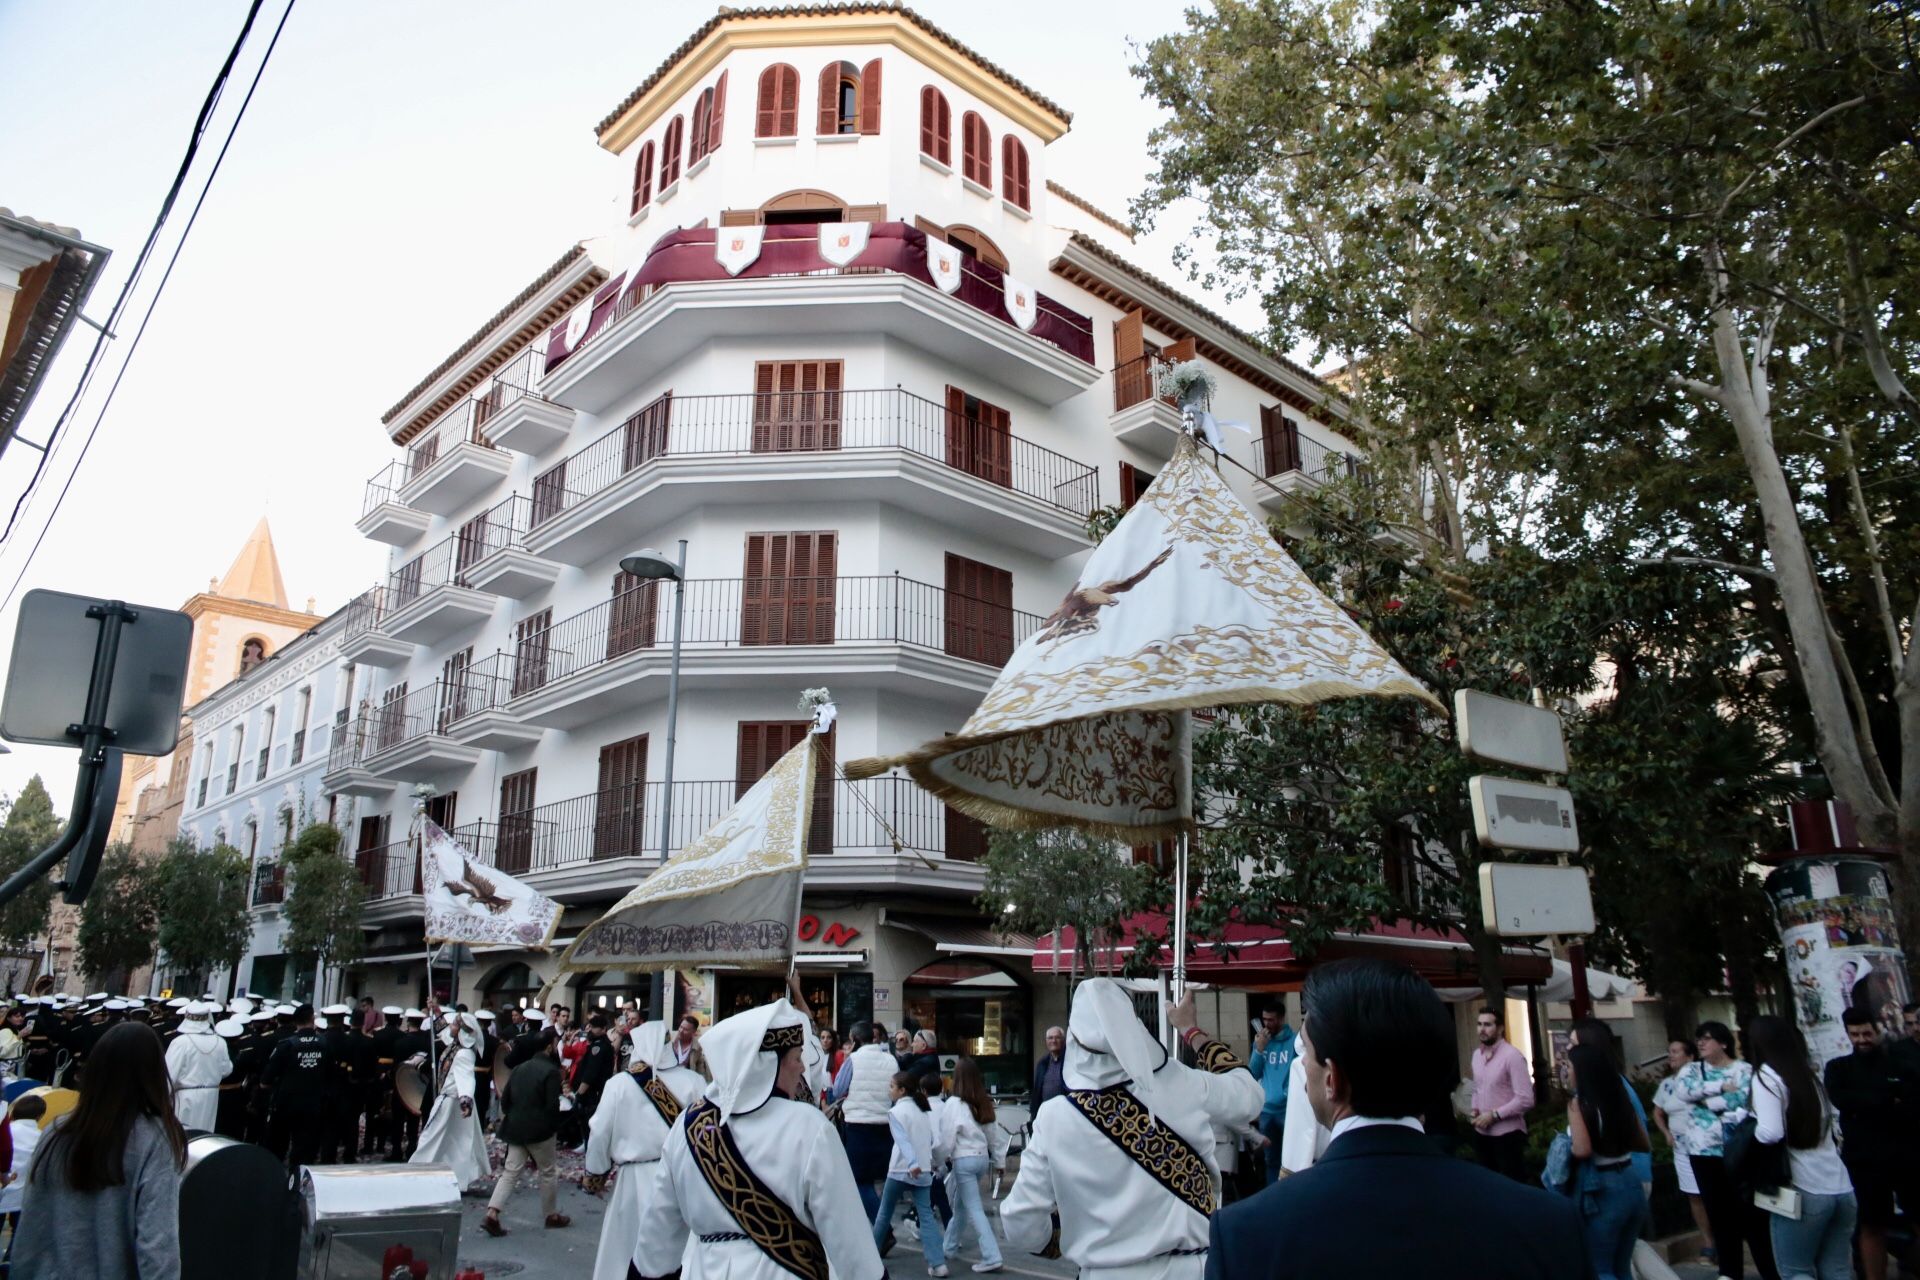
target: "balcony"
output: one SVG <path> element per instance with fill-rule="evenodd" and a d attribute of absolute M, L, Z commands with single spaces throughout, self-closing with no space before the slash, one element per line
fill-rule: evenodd
<path fill-rule="evenodd" d="M 464 681 L 438 681 L 384 702 L 365 716 L 368 731 L 356 736 L 361 765 L 375 777 L 397 781 L 422 781 L 447 770 L 472 766 L 480 761 L 480 749 L 454 740 L 448 733 L 449 726 L 467 712 L 463 701 L 468 689 Z"/>
<path fill-rule="evenodd" d="M 532 503 L 528 498 L 515 494 L 465 526 L 460 533 L 469 548 L 459 574 L 467 587 L 514 599 L 526 599 L 553 585 L 561 570 L 560 562 L 542 557 L 526 549 L 525 538 L 532 522 Z"/>
<path fill-rule="evenodd" d="M 534 482 L 526 547 L 537 555 L 582 568 L 627 545 L 635 526 L 668 523 L 702 504 L 720 501 L 886 501 L 939 520 L 977 529 L 1014 546 L 1057 558 L 1089 547 L 1084 520 L 1099 504 L 1097 469 L 901 389 L 660 397 L 617 428 L 540 474 Z"/>
<path fill-rule="evenodd" d="M 392 638 L 382 626 L 387 604 L 388 589 L 384 582 L 369 589 L 349 603 L 347 617 L 342 626 L 341 652 L 344 659 L 352 664 L 383 668 L 392 668 L 405 664 L 412 656 L 415 645 Z"/>
<path fill-rule="evenodd" d="M 397 493 L 404 505 L 442 516 L 451 516 L 505 479 L 511 468 L 511 458 L 492 444 L 481 428 L 493 410 L 488 399 L 484 397 L 462 401 L 434 423 L 428 432 L 411 444 L 406 464 L 408 477 Z"/>
<path fill-rule="evenodd" d="M 450 701 L 444 731 L 455 743 L 488 750 L 509 750 L 532 745 L 543 736 L 544 726 L 527 722 L 508 708 L 516 662 L 513 654 L 498 652 L 467 667 L 456 679 L 458 688 Z"/>
<path fill-rule="evenodd" d="M 529 455 L 538 455 L 562 443 L 570 433 L 576 414 L 574 410 L 556 403 L 535 390 L 545 370 L 545 347 L 537 343 L 515 357 L 494 376 L 491 390 L 482 398 L 487 402 L 483 417 L 487 435 L 498 447 Z"/>
<path fill-rule="evenodd" d="M 897 576 L 878 577 L 706 579 L 687 582 L 682 642 L 684 683 L 705 687 L 788 676 L 798 668 L 836 684 L 862 684 L 929 696 L 944 689 L 969 706 L 987 690 L 995 673 L 1041 622 L 1040 616 Z M 672 599 L 669 590 L 650 582 L 563 620 L 527 640 L 512 655 L 502 655 L 489 691 L 518 723 L 568 730 L 661 697 L 670 660 Z"/>
<path fill-rule="evenodd" d="M 336 726 L 329 750 L 327 767 L 322 779 L 323 789 L 336 795 L 376 798 L 388 795 L 397 787 L 394 779 L 376 773 L 367 766 L 366 759 L 378 735 L 377 716 L 370 713 Z"/>
<path fill-rule="evenodd" d="M 1117 439 L 1160 458 L 1170 458 L 1181 431 L 1181 412 L 1171 400 L 1154 394 L 1154 377 L 1161 363 L 1157 356 L 1147 355 L 1118 366 L 1112 371 L 1114 390 L 1114 407 L 1109 419 L 1111 430 Z"/>
<path fill-rule="evenodd" d="M 281 904 L 284 900 L 286 887 L 284 862 L 267 862 L 255 863 L 251 904 L 255 907 Z"/>
<path fill-rule="evenodd" d="M 1311 492 L 1331 480 L 1358 475 L 1363 467 L 1362 459 L 1307 434 L 1292 418 L 1284 418 L 1282 431 L 1255 440 L 1256 469 L 1265 477 L 1256 485 L 1255 496 L 1261 507 L 1272 515 L 1284 517 L 1295 515 L 1291 498 Z"/>
<path fill-rule="evenodd" d="M 809 842 L 808 885 L 882 886 L 977 894 L 981 878 L 974 863 L 985 848 L 985 829 L 901 776 L 856 781 L 840 778 L 819 781 Z M 657 781 L 621 786 L 466 825 L 452 833 L 478 861 L 523 879 L 550 896 L 569 901 L 623 892 L 661 861 L 659 809 L 666 784 Z M 675 782 L 670 852 L 710 830 L 745 791 L 746 783 L 722 780 Z M 410 840 L 359 853 L 355 860 L 370 899 L 405 899 L 421 892 L 416 854 Z"/>
<path fill-rule="evenodd" d="M 464 570 L 481 553 L 482 541 L 469 532 L 471 525 L 406 563 L 389 576 L 379 629 L 393 639 L 408 644 L 434 644 L 465 629 L 483 624 L 492 615 L 497 598 L 468 584 Z"/>
<path fill-rule="evenodd" d="M 1033 327 L 1023 330 L 1008 310 L 1006 278 L 996 269 L 971 257 L 961 257 L 961 278 L 951 294 L 932 283 L 924 233 L 898 222 L 869 224 L 869 243 L 850 265 L 832 265 L 818 254 L 821 227 L 769 227 L 758 259 L 733 277 L 715 262 L 714 241 L 725 229 L 691 228 L 662 236 L 639 271 L 622 275 L 548 332 L 543 395 L 584 412 L 601 413 L 637 385 L 648 383 L 715 339 L 763 335 L 889 335 L 1048 405 L 1060 404 L 1096 382 L 1091 319 L 1036 291 Z"/>
<path fill-rule="evenodd" d="M 356 525 L 363 535 L 373 540 L 395 546 L 409 545 L 426 531 L 430 523 L 430 513 L 407 505 L 398 499 L 398 492 L 407 480 L 409 472 L 405 462 L 390 462 L 367 482 L 363 504 L 363 512 Z"/>

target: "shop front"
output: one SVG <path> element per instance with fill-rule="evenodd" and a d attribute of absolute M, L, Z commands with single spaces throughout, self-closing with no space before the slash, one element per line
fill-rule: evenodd
<path fill-rule="evenodd" d="M 944 1070 L 951 1071 L 951 1060 L 962 1054 L 977 1060 L 991 1092 L 1026 1092 L 1034 1063 L 1030 985 L 999 964 L 973 957 L 956 956 L 927 963 L 905 978 L 905 1014 L 919 1028 L 934 1031 Z"/>

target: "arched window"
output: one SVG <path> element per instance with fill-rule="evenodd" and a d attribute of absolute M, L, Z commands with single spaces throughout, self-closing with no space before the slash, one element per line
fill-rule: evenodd
<path fill-rule="evenodd" d="M 649 141 L 640 148 L 636 161 L 631 213 L 636 214 L 650 203 L 652 194 L 655 148 L 654 142 Z"/>
<path fill-rule="evenodd" d="M 923 87 L 920 97 L 920 151 L 944 165 L 951 166 L 951 143 L 950 136 L 951 122 L 950 107 L 944 95 L 936 88 L 930 85 Z"/>
<path fill-rule="evenodd" d="M 873 59 L 860 68 L 848 61 L 829 63 L 820 73 L 816 133 L 820 135 L 878 134 L 880 127 L 880 102 L 881 68 L 879 59 Z"/>
<path fill-rule="evenodd" d="M 1011 134 L 1003 136 L 1002 153 L 1002 194 L 1005 199 L 1023 210 L 1031 211 L 1028 154 L 1023 144 Z"/>
<path fill-rule="evenodd" d="M 1002 271 L 1007 269 L 1008 261 L 1005 255 L 991 239 L 977 230 L 963 226 L 948 227 L 945 234 L 946 241 L 966 256 L 974 258 Z"/>
<path fill-rule="evenodd" d="M 719 149 L 722 142 L 727 90 L 728 73 L 723 70 L 711 90 L 711 108 L 708 116 L 705 152 L 709 154 Z"/>
<path fill-rule="evenodd" d="M 969 111 L 963 116 L 962 129 L 963 160 L 962 165 L 963 177 L 989 189 L 992 185 L 991 135 L 985 120 L 975 112 Z"/>
<path fill-rule="evenodd" d="M 696 164 L 708 154 L 710 138 L 710 122 L 714 98 L 713 90 L 710 86 L 699 95 L 692 113 L 688 160 L 689 165 Z"/>
<path fill-rule="evenodd" d="M 775 64 L 762 71 L 758 84 L 756 130 L 756 138 L 792 137 L 797 135 L 798 74 L 794 68 L 785 64 Z"/>
<path fill-rule="evenodd" d="M 265 640 L 253 636 L 245 641 L 242 648 L 239 670 L 241 674 L 245 674 L 264 661 L 268 655 Z"/>
<path fill-rule="evenodd" d="M 661 143 L 660 184 L 662 191 L 677 181 L 681 173 L 682 142 L 684 131 L 684 117 L 676 116 L 668 125 Z"/>

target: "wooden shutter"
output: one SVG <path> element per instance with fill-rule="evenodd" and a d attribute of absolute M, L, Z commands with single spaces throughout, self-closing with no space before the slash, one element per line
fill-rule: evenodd
<path fill-rule="evenodd" d="M 1003 197 L 1022 209 L 1030 211 L 1029 167 L 1027 151 L 1022 143 L 1009 133 L 1003 137 L 1002 153 L 1003 185 Z"/>
<path fill-rule="evenodd" d="M 996 484 L 1011 487 L 1010 412 L 969 395 L 950 385 L 947 389 L 947 460 L 949 465 Z"/>
<path fill-rule="evenodd" d="M 707 151 L 710 132 L 710 115 L 712 107 L 712 90 L 708 88 L 697 97 L 692 115 L 689 145 L 689 164 L 694 164 L 703 159 Z"/>
<path fill-rule="evenodd" d="M 421 593 L 424 555 L 406 563 L 393 575 L 394 597 L 389 606 L 389 610 L 401 608 L 417 599 Z"/>
<path fill-rule="evenodd" d="M 711 90 L 713 95 L 708 125 L 707 151 L 710 153 L 719 149 L 722 142 L 728 78 L 728 72 L 722 71 Z"/>
<path fill-rule="evenodd" d="M 455 584 L 465 586 L 464 571 L 488 553 L 489 536 L 489 513 L 482 513 L 462 525 L 456 540 Z"/>
<path fill-rule="evenodd" d="M 1161 358 L 1168 363 L 1180 363 L 1197 358 L 1197 343 L 1194 337 L 1186 337 L 1171 343 L 1163 352 Z"/>
<path fill-rule="evenodd" d="M 660 185 L 663 190 L 678 180 L 681 169 L 682 146 L 684 131 L 684 117 L 676 116 L 668 125 L 663 136 L 660 172 Z"/>
<path fill-rule="evenodd" d="M 951 108 L 944 95 L 934 86 L 925 86 L 921 95 L 921 150 L 942 164 L 951 165 Z"/>
<path fill-rule="evenodd" d="M 449 725 L 470 713 L 479 701 L 472 696 L 472 687 L 469 679 L 473 650 L 468 647 L 449 656 L 443 663 L 441 675 L 438 715 L 438 730 L 444 733 Z"/>
<path fill-rule="evenodd" d="M 1123 461 L 1119 464 L 1120 492 L 1123 509 L 1130 509 L 1148 489 L 1155 478 L 1154 474 L 1146 472 Z"/>
<path fill-rule="evenodd" d="M 1261 460 L 1264 475 L 1270 477 L 1300 469 L 1300 454 L 1297 424 L 1286 416 L 1281 405 L 1267 405 L 1260 408 L 1262 430 L 1261 443 Z"/>
<path fill-rule="evenodd" d="M 388 818 L 385 814 L 360 819 L 355 862 L 361 883 L 376 895 L 384 893 L 386 874 L 385 870 L 388 839 Z"/>
<path fill-rule="evenodd" d="M 797 70 L 790 66 L 779 67 L 778 88 L 777 132 L 774 136 L 789 137 L 797 135 L 798 88 L 799 82 Z"/>
<path fill-rule="evenodd" d="M 736 799 L 742 796 L 785 754 L 809 736 L 810 720 L 792 721 L 740 721 L 736 768 Z M 829 730 L 820 749 L 823 754 L 816 764 L 814 794 L 808 840 L 809 857 L 831 853 L 833 848 L 833 822 L 836 745 L 835 731 Z"/>
<path fill-rule="evenodd" d="M 990 190 L 992 165 L 990 131 L 982 118 L 976 112 L 968 111 L 962 117 L 962 176 Z"/>
<path fill-rule="evenodd" d="M 831 644 L 833 640 L 838 536 L 832 531 L 798 532 L 750 533 L 746 539 L 742 589 L 741 644 L 751 645 Z"/>
<path fill-rule="evenodd" d="M 566 508 L 565 500 L 568 462 L 564 459 L 536 477 L 532 487 L 530 526 L 536 528 Z"/>
<path fill-rule="evenodd" d="M 513 874 L 523 873 L 531 867 L 533 824 L 531 811 L 535 806 L 537 769 L 529 769 L 507 775 L 501 779 L 497 842 L 494 864 L 501 870 Z"/>
<path fill-rule="evenodd" d="M 636 159 L 634 187 L 630 214 L 637 214 L 651 201 L 654 153 L 654 143 L 648 142 L 640 148 Z"/>
<path fill-rule="evenodd" d="M 752 449 L 757 452 L 811 451 L 834 450 L 840 448 L 843 364 L 840 360 L 758 362 L 755 374 L 755 401 Z"/>
<path fill-rule="evenodd" d="M 948 805 L 944 805 L 945 817 L 945 858 L 950 861 L 977 862 L 986 853 L 988 837 L 986 825 Z"/>
<path fill-rule="evenodd" d="M 749 209 L 747 210 L 725 210 L 721 213 L 719 223 L 720 227 L 755 225 L 759 224 L 762 215 L 759 210 Z"/>
<path fill-rule="evenodd" d="M 639 855 L 644 849 L 644 799 L 647 741 L 645 734 L 601 747 L 600 752 L 593 857 L 599 859 Z"/>
<path fill-rule="evenodd" d="M 881 130 L 881 99 L 882 67 L 881 60 L 877 58 L 866 63 L 861 72 L 858 113 L 858 132 L 863 135 L 878 135 Z"/>
<path fill-rule="evenodd" d="M 658 584 L 656 580 L 642 579 L 623 570 L 614 574 L 609 610 L 609 623 L 606 656 L 611 659 L 632 651 L 653 646 L 657 616 Z"/>
<path fill-rule="evenodd" d="M 1010 659 L 1013 648 L 1011 572 L 947 552 L 945 559 L 946 652 L 950 655 L 999 667 Z"/>
<path fill-rule="evenodd" d="M 755 134 L 756 138 L 761 138 L 782 136 L 779 131 L 782 72 L 788 69 L 777 63 L 763 70 L 759 77 L 757 89 Z"/>
<path fill-rule="evenodd" d="M 623 422 L 622 474 L 667 453 L 672 393 L 670 389 Z"/>
<path fill-rule="evenodd" d="M 1130 407 L 1147 399 L 1151 395 L 1152 371 L 1146 356 L 1142 312 L 1135 310 L 1124 315 L 1113 323 L 1115 398 L 1115 411 Z"/>
<path fill-rule="evenodd" d="M 552 616 L 550 607 L 531 615 L 516 624 L 514 629 L 515 663 L 512 690 L 514 697 L 539 688 L 546 684 L 549 664 L 549 638 Z"/>
<path fill-rule="evenodd" d="M 840 75 L 840 63 L 834 62 L 823 67 L 820 73 L 818 85 L 819 92 L 816 133 L 820 135 L 829 135 L 838 133 L 838 106 Z"/>

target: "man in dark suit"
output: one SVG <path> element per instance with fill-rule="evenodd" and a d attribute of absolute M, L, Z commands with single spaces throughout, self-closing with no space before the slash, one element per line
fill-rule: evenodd
<path fill-rule="evenodd" d="M 1332 1143 L 1315 1165 L 1214 1214 L 1206 1267 L 1207 1280 L 1289 1280 L 1338 1276 L 1348 1280 L 1418 1276 L 1425 1280 L 1591 1280 L 1581 1224 L 1571 1200 L 1521 1185 L 1479 1166 L 1440 1154 L 1424 1135 L 1419 1118 L 1457 1085 L 1459 1069 L 1453 1022 L 1429 985 L 1406 967 L 1381 960 L 1344 960 L 1317 967 L 1306 981 L 1301 1045 L 1311 1103 L 1318 1120 L 1333 1131 Z"/>

